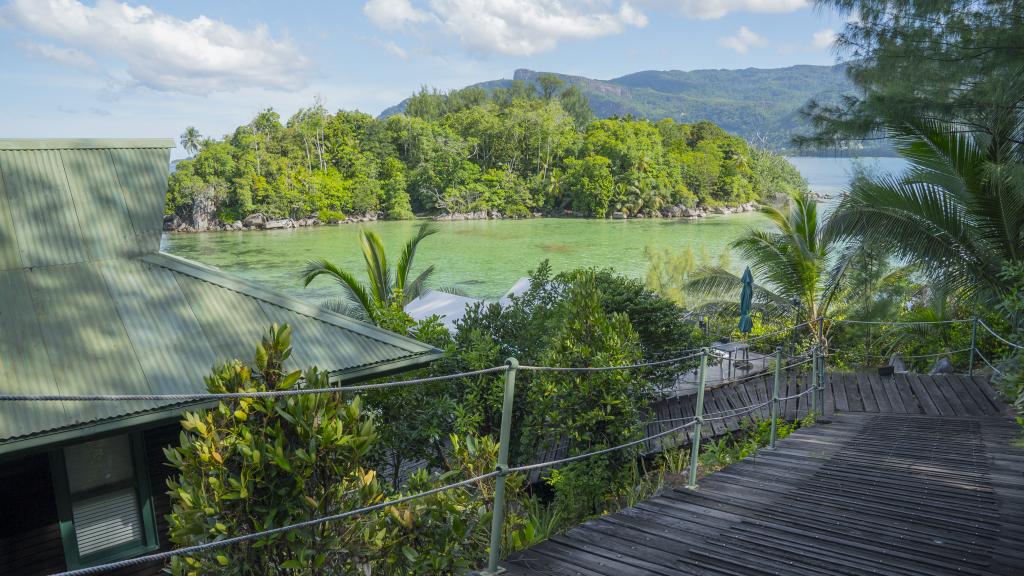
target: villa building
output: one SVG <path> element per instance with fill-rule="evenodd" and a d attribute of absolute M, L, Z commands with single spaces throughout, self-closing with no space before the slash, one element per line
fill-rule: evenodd
<path fill-rule="evenodd" d="M 291 365 L 297 369 L 314 365 L 331 372 L 335 381 L 351 382 L 421 366 L 438 357 L 438 349 L 313 306 L 201 264 L 159 252 L 171 140 L 0 140 L 0 394 L 42 395 L 183 394 L 205 392 L 204 377 L 221 361 L 252 358 L 256 344 L 272 324 L 288 324 L 293 328 Z M 0 401 L 0 575 L 48 574 L 168 549 L 165 515 L 169 513 L 163 447 L 178 442 L 180 412 L 203 405 L 195 402 L 149 401 Z M 163 565 L 146 565 L 109 574 L 158 574 Z"/>

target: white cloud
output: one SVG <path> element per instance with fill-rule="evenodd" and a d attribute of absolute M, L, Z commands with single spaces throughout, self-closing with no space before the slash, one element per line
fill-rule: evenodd
<path fill-rule="evenodd" d="M 47 44 L 32 42 L 24 42 L 19 45 L 25 52 L 31 55 L 41 57 L 71 67 L 89 71 L 94 71 L 98 69 L 98 65 L 94 59 L 79 50 L 68 48 L 63 48 Z"/>
<path fill-rule="evenodd" d="M 812 37 L 812 47 L 817 50 L 827 50 L 832 46 L 836 38 L 836 33 L 831 27 L 814 33 Z"/>
<path fill-rule="evenodd" d="M 469 49 L 513 55 L 530 55 L 554 49 L 561 39 L 588 39 L 620 34 L 628 27 L 644 27 L 647 23 L 647 17 L 628 3 L 607 0 L 430 0 L 422 9 L 415 7 L 407 0 L 371 0 L 364 5 L 364 11 L 377 26 L 391 29 L 415 22 L 434 22 L 446 32 L 458 38 Z M 382 11 L 385 6 L 392 7 L 391 13 Z"/>
<path fill-rule="evenodd" d="M 408 24 L 428 21 L 431 17 L 429 13 L 415 8 L 409 0 L 369 0 L 364 4 L 363 11 L 374 24 L 381 28 L 392 30 L 401 28 Z"/>
<path fill-rule="evenodd" d="M 811 5 L 810 0 L 644 0 L 644 3 L 661 8 L 673 8 L 685 17 L 701 19 L 717 19 L 735 12 L 768 13 L 786 13 L 802 9 Z"/>
<path fill-rule="evenodd" d="M 375 40 L 375 43 L 383 48 L 389 53 L 403 60 L 408 59 L 408 55 L 407 51 L 392 41 L 387 41 Z"/>
<path fill-rule="evenodd" d="M 77 0 L 14 0 L 2 9 L 4 19 L 26 30 L 72 47 L 64 48 L 50 47 L 47 58 L 84 61 L 98 55 L 108 56 L 126 66 L 125 72 L 130 83 L 162 91 L 200 94 L 254 87 L 281 90 L 295 90 L 304 86 L 311 64 L 290 41 L 274 39 L 265 25 L 242 31 L 226 23 L 201 16 L 188 21 L 160 13 L 146 6 L 132 6 L 111 0 L 98 0 L 95 6 L 84 5 Z"/>
<path fill-rule="evenodd" d="M 747 53 L 751 47 L 762 47 L 767 46 L 768 42 L 764 37 L 750 30 L 745 26 L 741 26 L 739 30 L 733 36 L 723 37 L 717 41 L 720 45 L 731 49 L 741 54 Z"/>

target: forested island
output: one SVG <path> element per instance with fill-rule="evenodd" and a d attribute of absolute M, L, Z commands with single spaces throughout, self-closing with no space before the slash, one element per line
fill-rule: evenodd
<path fill-rule="evenodd" d="M 370 219 L 405 219 L 420 215 L 442 218 L 520 218 L 541 215 L 612 218 L 697 216 L 711 210 L 745 209 L 807 189 L 802 176 L 781 156 L 759 148 L 707 121 L 688 125 L 668 119 L 653 121 L 628 117 L 595 120 L 584 93 L 553 75 L 540 75 L 535 82 L 517 82 L 491 91 L 475 87 L 444 93 L 423 89 L 409 100 L 404 113 L 381 119 L 356 111 L 329 112 L 319 100 L 283 121 L 278 112 L 268 108 L 221 140 L 204 139 L 191 127 L 181 138 L 190 158 L 179 162 L 169 180 L 166 228 L 174 230 L 239 229 L 247 217 L 254 228 L 281 218 L 306 223 Z"/>
<path fill-rule="evenodd" d="M 811 130 L 811 124 L 800 111 L 808 101 L 839 104 L 844 96 L 856 93 L 856 87 L 846 75 L 846 64 L 830 66 L 799 65 L 781 68 L 708 69 L 687 71 L 675 70 L 646 70 L 607 80 L 517 68 L 510 79 L 487 80 L 470 86 L 490 91 L 500 88 L 508 88 L 517 81 L 536 84 L 540 76 L 553 76 L 580 91 L 587 99 L 596 118 L 632 116 L 656 121 L 667 118 L 691 122 L 707 119 L 732 133 L 776 151 L 792 149 L 791 138 Z M 832 150 L 831 154 L 877 152 L 877 143 L 851 141 L 842 149 Z M 384 117 L 404 112 L 410 100 L 406 99 L 380 113 Z M 822 152 L 809 148 L 800 150 L 801 155 Z"/>

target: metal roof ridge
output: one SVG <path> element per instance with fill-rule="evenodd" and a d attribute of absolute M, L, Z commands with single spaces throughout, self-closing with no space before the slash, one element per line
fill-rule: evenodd
<path fill-rule="evenodd" d="M 439 349 L 410 337 L 397 334 L 343 315 L 313 305 L 303 301 L 266 288 L 241 277 L 208 265 L 164 252 L 159 252 L 142 256 L 141 260 L 239 293 L 267 303 L 380 342 L 402 348 L 412 353 L 424 354 L 441 352 Z"/>
<path fill-rule="evenodd" d="M 174 139 L 160 138 L 61 138 L 48 139 L 28 138 L 15 138 L 13 139 L 0 139 L 0 150 L 14 151 L 80 149 L 129 149 L 146 148 L 169 149 L 176 147 Z"/>

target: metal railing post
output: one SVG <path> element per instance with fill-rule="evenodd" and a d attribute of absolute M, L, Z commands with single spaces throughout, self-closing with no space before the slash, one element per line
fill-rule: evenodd
<path fill-rule="evenodd" d="M 771 413 L 770 441 L 769 449 L 775 449 L 776 445 L 777 431 L 777 424 L 779 408 L 779 392 L 781 376 L 782 358 L 782 346 L 776 347 L 775 362 L 774 380 L 772 396 Z"/>
<path fill-rule="evenodd" d="M 808 417 L 817 410 L 817 397 L 818 391 L 817 387 L 818 365 L 818 347 L 816 343 L 811 349 L 811 372 L 809 382 L 810 396 L 807 403 L 808 407 Z"/>
<path fill-rule="evenodd" d="M 498 566 L 500 555 L 505 512 L 505 490 L 512 419 L 512 415 L 515 387 L 516 372 L 519 365 L 515 358 L 509 358 L 506 362 L 507 367 L 505 377 L 500 430 L 498 459 L 496 469 L 498 473 L 495 486 L 488 567 L 483 574 L 491 576 L 503 573 L 504 569 Z"/>
<path fill-rule="evenodd" d="M 818 422 L 825 424 L 831 423 L 826 412 L 825 396 L 826 392 L 826 388 L 825 384 L 827 363 L 827 352 L 823 351 L 820 355 L 820 368 L 818 374 L 819 406 L 819 415 Z"/>
<path fill-rule="evenodd" d="M 978 322 L 978 318 L 974 317 L 972 324 L 969 358 L 968 374 L 973 376 L 974 363 L 976 351 L 976 345 Z"/>
<path fill-rule="evenodd" d="M 699 459 L 699 454 L 703 420 L 703 413 L 704 391 L 706 384 L 706 373 L 708 349 L 704 347 L 701 352 L 699 371 L 698 386 L 697 396 L 695 410 L 695 423 L 691 445 L 691 454 L 687 488 L 692 489 L 697 489 L 697 470 Z"/>

